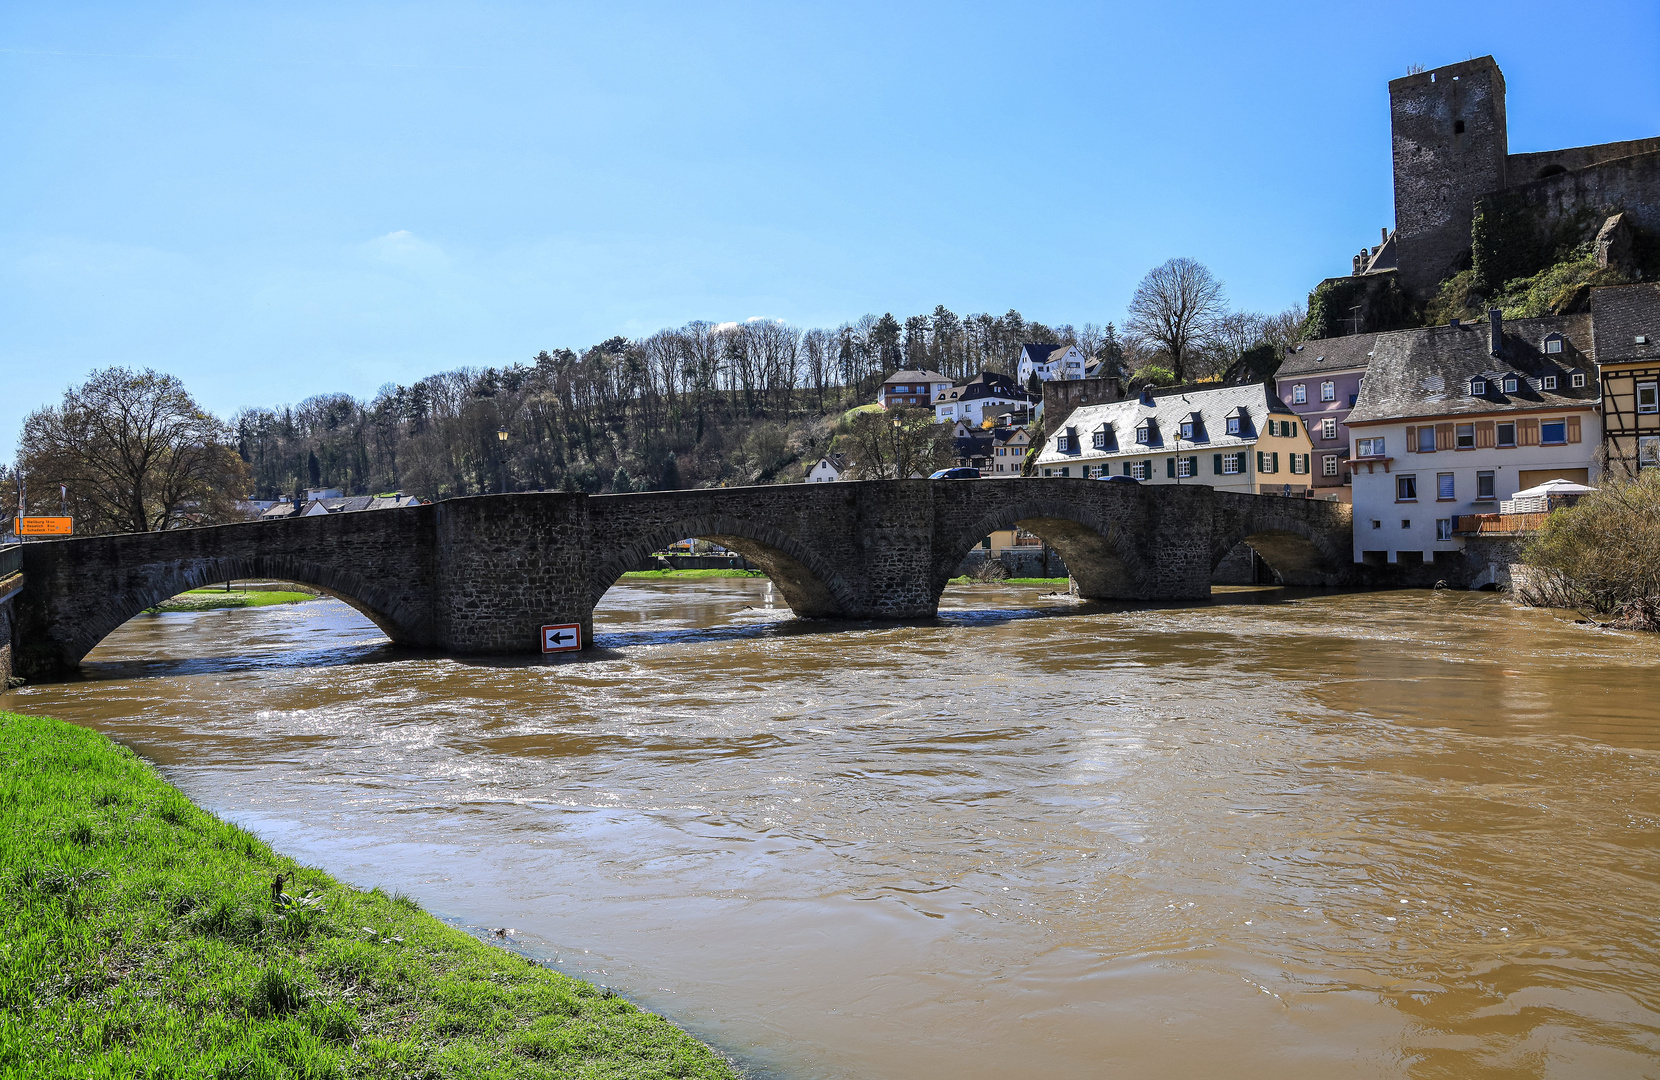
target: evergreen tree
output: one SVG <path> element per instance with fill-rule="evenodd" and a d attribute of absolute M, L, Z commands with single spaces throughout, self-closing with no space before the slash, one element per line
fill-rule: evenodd
<path fill-rule="evenodd" d="M 635 491 L 635 486 L 625 467 L 619 465 L 613 477 L 612 488 L 614 493 L 630 493 Z"/>
<path fill-rule="evenodd" d="M 885 313 L 877 322 L 871 332 L 871 339 L 877 351 L 877 356 L 881 371 L 885 375 L 901 368 L 903 361 L 900 342 L 901 326 L 891 313 Z"/>
<path fill-rule="evenodd" d="M 670 450 L 661 473 L 658 489 L 667 491 L 672 490 L 679 490 L 681 483 L 676 453 Z"/>

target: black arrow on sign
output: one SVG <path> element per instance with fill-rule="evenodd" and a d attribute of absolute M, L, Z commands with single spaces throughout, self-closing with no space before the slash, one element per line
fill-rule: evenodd
<path fill-rule="evenodd" d="M 568 638 L 574 638 L 574 635 L 568 633 L 560 632 L 553 634 L 552 639 L 553 643 L 557 645 L 561 643 Z"/>

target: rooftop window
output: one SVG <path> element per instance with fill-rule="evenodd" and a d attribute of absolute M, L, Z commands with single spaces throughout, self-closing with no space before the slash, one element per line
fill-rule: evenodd
<path fill-rule="evenodd" d="M 1487 384 L 1485 379 L 1479 378 L 1473 378 L 1470 382 L 1470 396 L 1484 396 L 1487 392 Z"/>

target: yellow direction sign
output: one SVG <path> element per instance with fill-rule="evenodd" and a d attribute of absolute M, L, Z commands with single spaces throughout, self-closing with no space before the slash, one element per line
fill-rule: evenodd
<path fill-rule="evenodd" d="M 72 535 L 72 519 L 68 517 L 25 517 L 15 519 L 15 529 L 17 536 Z"/>

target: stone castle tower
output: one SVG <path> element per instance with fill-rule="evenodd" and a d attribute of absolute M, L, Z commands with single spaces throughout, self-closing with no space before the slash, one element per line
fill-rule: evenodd
<path fill-rule="evenodd" d="M 1432 288 L 1454 270 L 1470 248 L 1474 204 L 1480 196 L 1507 188 L 1508 142 L 1503 75 L 1491 56 L 1395 79 L 1389 83 L 1396 218 L 1396 256 L 1402 288 L 1416 295 Z"/>

